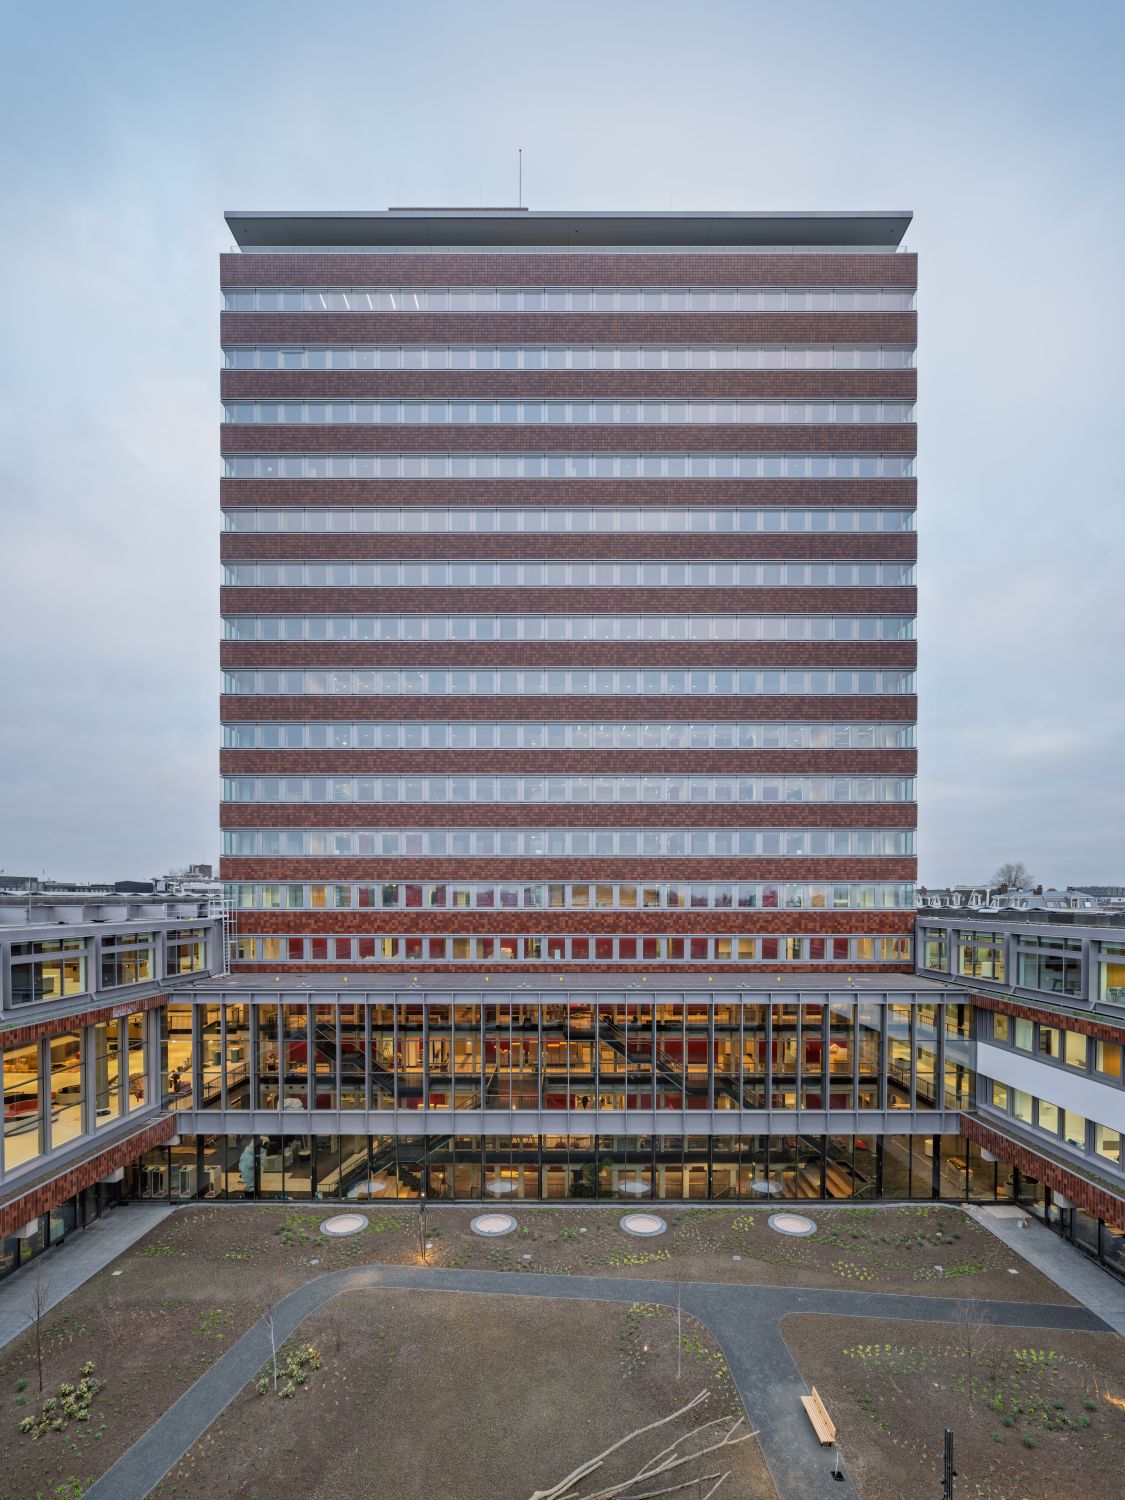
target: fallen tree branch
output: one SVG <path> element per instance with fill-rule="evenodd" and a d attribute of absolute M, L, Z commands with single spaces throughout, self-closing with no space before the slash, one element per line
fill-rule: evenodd
<path fill-rule="evenodd" d="M 644 1468 L 627 1480 L 613 1484 L 602 1490 L 590 1492 L 583 1500 L 615 1500 L 642 1480 L 660 1476 L 726 1447 L 738 1445 L 758 1435 L 753 1431 L 734 1437 L 728 1434 L 719 1442 L 686 1455 L 673 1457 L 656 1469 Z M 558 1500 L 578 1500 L 572 1495 L 564 1495 Z"/>
<path fill-rule="evenodd" d="M 699 1393 L 688 1403 L 677 1411 L 664 1418 L 636 1429 L 592 1459 L 581 1465 L 566 1476 L 564 1480 L 548 1489 L 535 1491 L 529 1500 L 564 1500 L 568 1490 L 602 1464 L 607 1457 L 644 1434 L 666 1425 L 693 1410 L 708 1399 L 709 1393 L 705 1390 Z"/>

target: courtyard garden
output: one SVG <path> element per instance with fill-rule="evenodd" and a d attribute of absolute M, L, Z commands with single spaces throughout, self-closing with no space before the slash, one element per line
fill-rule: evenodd
<path fill-rule="evenodd" d="M 652 1305 L 609 1306 L 471 1295 L 347 1293 L 309 1318 L 286 1350 L 315 1348 L 317 1363 L 288 1396 L 286 1375 L 275 1395 L 269 1365 L 154 1492 L 154 1500 L 212 1500 L 218 1473 L 224 1494 L 242 1500 L 371 1495 L 396 1499 L 527 1500 L 635 1430 L 673 1413 L 706 1389 L 709 1397 L 681 1419 L 617 1450 L 580 1494 L 628 1477 L 667 1445 L 708 1424 L 695 1440 L 699 1449 L 719 1440 L 743 1413 L 721 1355 L 706 1328 L 684 1317 L 677 1368 L 675 1312 Z M 702 1496 L 723 1472 L 730 1474 L 715 1500 L 774 1500 L 775 1490 L 753 1437 L 684 1465 L 640 1490 L 700 1479 Z"/>
<path fill-rule="evenodd" d="M 953 1325 L 798 1314 L 782 1319 L 781 1329 L 805 1380 L 815 1386 L 831 1412 L 848 1470 L 863 1500 L 902 1500 L 906 1496 L 940 1494 L 942 1438 L 946 1426 L 954 1430 L 956 1494 L 978 1500 L 1119 1500 L 1125 1463 L 1125 1343 L 1115 1334 L 999 1328 L 985 1325 L 969 1300 Z"/>
<path fill-rule="evenodd" d="M 417 1205 L 364 1208 L 364 1232 L 335 1240 L 320 1231 L 328 1206 L 202 1204 L 177 1211 L 40 1321 L 38 1345 L 31 1330 L 0 1352 L 0 1500 L 72 1500 L 113 1464 L 211 1364 L 288 1291 L 326 1272 L 375 1263 L 508 1272 L 548 1274 L 801 1287 L 1074 1305 L 1067 1296 L 973 1220 L 949 1206 L 811 1208 L 817 1233 L 800 1239 L 778 1235 L 759 1208 L 660 1208 L 668 1230 L 651 1238 L 630 1237 L 619 1226 L 625 1207 L 505 1204 L 516 1230 L 492 1241 L 470 1231 L 474 1209 L 431 1205 L 422 1224 Z M 281 1351 L 278 1389 L 253 1381 L 160 1487 L 161 1500 L 215 1489 L 250 1500 L 360 1493 L 397 1500 L 407 1488 L 354 1490 L 357 1472 L 418 1472 L 426 1480 L 418 1495 L 476 1494 L 526 1500 L 637 1427 L 660 1420 L 706 1389 L 705 1413 L 693 1412 L 660 1443 L 703 1422 L 741 1415 L 733 1383 L 709 1331 L 686 1317 L 677 1338 L 674 1313 L 645 1301 L 607 1305 L 389 1290 L 347 1293 L 314 1313 Z M 941 1423 L 927 1405 L 910 1412 L 904 1372 L 846 1349 L 905 1344 L 872 1318 L 837 1346 L 804 1333 L 840 1320 L 819 1318 L 784 1324 L 803 1372 L 830 1404 L 864 1500 L 906 1492 L 879 1487 L 886 1420 L 900 1444 L 940 1445 Z M 986 1424 L 983 1451 L 995 1465 L 1014 1455 L 1025 1465 L 1059 1438 L 1125 1459 L 1125 1410 L 1096 1395 L 1063 1394 L 1073 1425 L 1024 1434 L 1022 1413 L 1006 1410 L 984 1418 L 986 1395 L 978 1380 L 971 1406 Z M 1054 1334 L 1054 1353 L 1086 1361 L 1100 1392 L 1125 1394 L 1125 1379 L 1100 1351 L 1122 1346 L 1103 1334 Z M 731 1471 L 715 1500 L 774 1493 L 753 1439 L 720 1454 Z M 834 1360 L 861 1396 L 865 1380 L 887 1380 L 893 1396 L 859 1427 L 873 1454 L 853 1443 L 851 1401 Z M 909 1324 L 921 1346 L 951 1342 L 950 1327 Z M 981 1489 L 992 1500 L 1029 1500 L 1041 1491 L 1026 1487 Z M 448 1474 L 472 1475 L 477 1489 L 448 1487 Z M 1032 1334 L 1009 1335 L 1013 1347 L 1032 1347 Z M 49 1284 L 53 1253 L 39 1263 Z M 614 1462 L 646 1457 L 627 1448 Z"/>

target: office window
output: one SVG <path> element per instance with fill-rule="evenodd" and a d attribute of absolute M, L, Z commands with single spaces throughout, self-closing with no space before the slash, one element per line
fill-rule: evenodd
<path fill-rule="evenodd" d="M 53 1038 L 47 1043 L 50 1069 L 50 1088 L 49 1099 L 51 1120 L 50 1145 L 54 1149 L 78 1137 L 84 1129 L 83 1115 L 84 1093 L 82 1034 L 77 1032 Z"/>
<path fill-rule="evenodd" d="M 1094 1123 L 1094 1152 L 1119 1167 L 1122 1163 L 1120 1132 L 1115 1128 Z"/>
<path fill-rule="evenodd" d="M 963 930 L 958 933 L 958 972 L 964 976 L 1003 981 L 1005 977 L 1004 934 Z"/>
<path fill-rule="evenodd" d="M 943 972 L 948 971 L 948 942 L 945 932 L 935 932 L 929 929 L 923 929 L 923 948 L 922 967 Z"/>
<path fill-rule="evenodd" d="M 1118 1044 L 1113 1042 L 1097 1040 L 1095 1050 L 1095 1072 L 1120 1082 L 1122 1078 L 1122 1047 Z"/>
<path fill-rule="evenodd" d="M 1074 1031 L 1067 1031 L 1064 1035 L 1064 1057 L 1067 1065 L 1084 1071 L 1087 1065 L 1088 1043 L 1086 1036 Z"/>
<path fill-rule="evenodd" d="M 155 958 L 155 934 L 151 932 L 115 935 L 104 940 L 101 948 L 100 971 L 100 988 L 105 989 L 151 981 L 156 977 Z"/>
<path fill-rule="evenodd" d="M 1081 956 L 1082 944 L 1080 940 L 1054 937 L 1026 936 L 1022 935 L 1017 938 L 1017 984 L 1047 992 L 1076 996 L 1082 993 L 1081 972 L 1082 967 Z"/>
<path fill-rule="evenodd" d="M 4 1124 L 4 1168 L 8 1173 L 28 1163 L 43 1152 L 43 1124 L 41 1111 L 39 1043 L 3 1049 Z"/>
<path fill-rule="evenodd" d="M 85 938 L 73 938 L 13 944 L 11 950 L 11 1004 L 15 1006 L 43 1001 L 53 1001 L 85 993 L 87 989 L 87 946 Z"/>
<path fill-rule="evenodd" d="M 166 958 L 168 975 L 174 975 L 205 971 L 207 967 L 207 936 L 204 929 L 172 929 L 167 935 Z"/>
<path fill-rule="evenodd" d="M 1102 1001 L 1119 1004 L 1125 1003 L 1125 944 L 1115 944 L 1101 943 L 1099 947 L 1099 995 Z"/>
<path fill-rule="evenodd" d="M 124 1023 L 116 1020 L 106 1023 L 97 1023 L 94 1028 L 94 1059 L 96 1124 L 100 1127 L 111 1123 L 119 1117 L 122 1111 L 121 1088 L 121 1028 Z"/>

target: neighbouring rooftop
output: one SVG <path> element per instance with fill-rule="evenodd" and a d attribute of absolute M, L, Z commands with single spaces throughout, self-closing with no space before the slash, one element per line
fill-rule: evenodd
<path fill-rule="evenodd" d="M 16 927 L 75 927 L 93 924 L 116 924 L 135 921 L 192 920 L 215 916 L 214 903 L 210 896 L 178 895 L 168 898 L 159 895 L 121 896 L 110 893 L 92 897 L 84 893 L 52 893 L 45 895 L 0 892 L 0 930 Z"/>

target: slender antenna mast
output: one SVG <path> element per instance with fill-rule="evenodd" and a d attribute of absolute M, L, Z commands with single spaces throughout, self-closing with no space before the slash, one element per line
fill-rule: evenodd
<path fill-rule="evenodd" d="M 522 148 L 518 148 L 518 205 L 522 209 Z"/>

